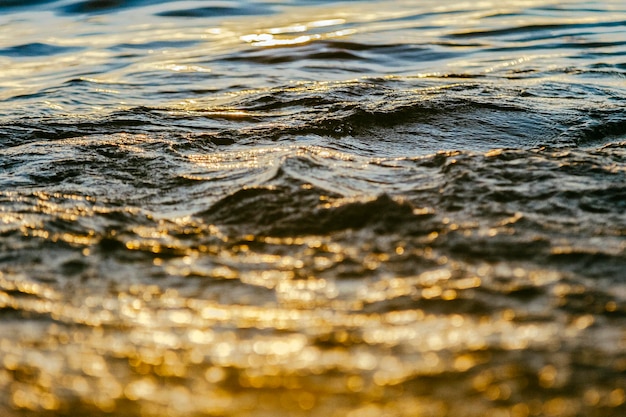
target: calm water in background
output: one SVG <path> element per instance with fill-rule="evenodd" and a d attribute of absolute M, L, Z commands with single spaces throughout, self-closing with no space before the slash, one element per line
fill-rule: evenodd
<path fill-rule="evenodd" d="M 617 417 L 626 415 L 626 9 L 623 1 L 296 1 L 0 0 L 0 416 L 54 416 L 552 416 Z"/>

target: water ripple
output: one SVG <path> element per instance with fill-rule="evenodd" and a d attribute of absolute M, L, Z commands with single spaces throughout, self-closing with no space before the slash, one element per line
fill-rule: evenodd
<path fill-rule="evenodd" d="M 60 416 L 389 416 L 623 417 L 626 405 L 626 283 L 626 86 L 626 11 L 622 0 L 556 2 L 549 0 L 499 2 L 382 1 L 173 1 L 0 1 L 0 408 L 2 417 Z"/>

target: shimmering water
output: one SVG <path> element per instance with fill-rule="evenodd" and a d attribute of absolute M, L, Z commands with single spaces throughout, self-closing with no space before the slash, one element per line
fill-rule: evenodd
<path fill-rule="evenodd" d="M 626 4 L 621 1 L 297 1 L 0 0 L 0 416 L 5 417 L 44 416 L 487 416 L 624 417 L 626 409 Z"/>

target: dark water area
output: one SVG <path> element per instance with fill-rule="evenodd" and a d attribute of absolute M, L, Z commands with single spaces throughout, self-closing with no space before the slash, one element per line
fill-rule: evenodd
<path fill-rule="evenodd" d="M 367 416 L 620 417 L 626 415 L 626 4 L 622 1 L 336 1 L 0 0 L 0 417 L 61 416 Z"/>

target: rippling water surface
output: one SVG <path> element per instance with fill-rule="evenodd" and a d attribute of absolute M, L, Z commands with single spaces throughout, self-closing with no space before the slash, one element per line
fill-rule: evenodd
<path fill-rule="evenodd" d="M 491 416 L 620 417 L 626 415 L 626 3 L 618 1 L 295 1 L 3 0 L 0 9 L 0 416 L 43 416 Z"/>

